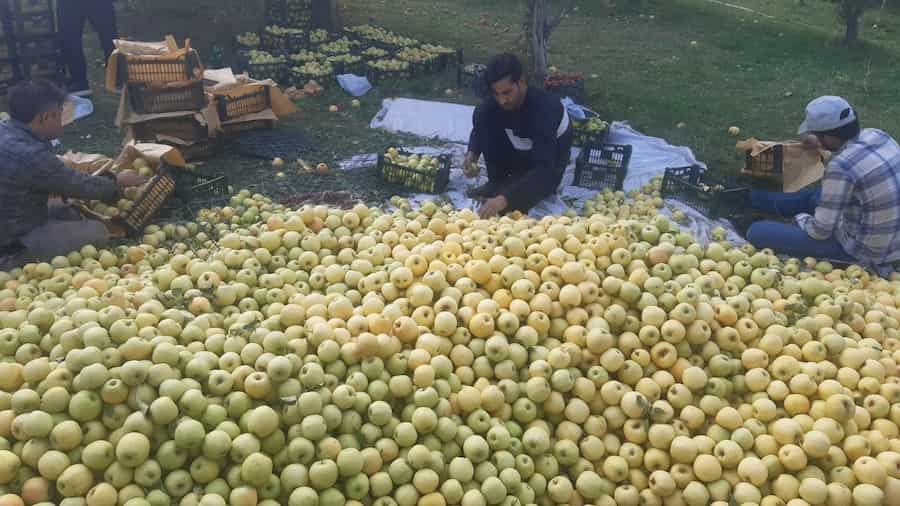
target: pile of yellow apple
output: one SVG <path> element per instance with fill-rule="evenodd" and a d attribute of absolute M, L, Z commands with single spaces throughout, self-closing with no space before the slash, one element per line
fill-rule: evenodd
<path fill-rule="evenodd" d="M 195 223 L 148 227 L 141 244 L 100 250 L 91 247 L 0 275 L 0 505 L 400 506 L 487 505 L 888 506 L 900 498 L 900 278 L 881 279 L 856 266 L 840 269 L 812 259 L 781 260 L 770 252 L 718 242 L 702 245 L 663 217 L 627 212 L 621 195 L 602 196 L 592 215 L 535 219 L 514 215 L 482 221 L 474 212 L 426 202 L 416 209 L 403 200 L 391 213 L 360 204 L 347 211 L 320 206 L 288 209 L 243 190 L 224 207 L 201 211 Z M 651 196 L 627 209 L 647 210 Z"/>
<path fill-rule="evenodd" d="M 258 34 L 254 32 L 247 32 L 237 36 L 237 41 L 241 44 L 247 47 L 258 47 L 260 43 L 260 39 Z"/>

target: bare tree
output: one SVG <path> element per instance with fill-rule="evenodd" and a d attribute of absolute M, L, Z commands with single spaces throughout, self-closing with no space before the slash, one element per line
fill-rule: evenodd
<path fill-rule="evenodd" d="M 838 11 L 839 15 L 846 25 L 845 37 L 844 41 L 846 45 L 851 45 L 855 44 L 859 41 L 864 10 L 870 7 L 884 6 L 887 3 L 883 0 L 831 0 L 838 4 Z"/>
<path fill-rule="evenodd" d="M 548 52 L 552 32 L 560 24 L 563 19 L 575 9 L 575 0 L 569 0 L 563 5 L 554 5 L 562 2 L 554 2 L 550 0 L 527 0 L 527 6 L 526 37 L 529 42 L 531 65 L 534 77 L 536 82 L 542 83 L 547 76 L 548 60 Z"/>

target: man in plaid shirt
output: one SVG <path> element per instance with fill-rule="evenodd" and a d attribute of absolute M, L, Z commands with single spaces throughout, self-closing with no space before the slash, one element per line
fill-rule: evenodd
<path fill-rule="evenodd" d="M 900 145 L 885 132 L 875 129 L 861 130 L 855 110 L 841 97 L 825 96 L 812 101 L 806 109 L 806 119 L 799 129 L 799 134 L 811 134 L 807 141 L 835 154 L 826 169 L 820 188 L 789 194 L 753 191 L 752 202 L 754 208 L 793 217 L 797 226 L 774 222 L 759 222 L 750 227 L 746 238 L 756 246 L 772 248 L 781 253 L 799 257 L 812 256 L 844 263 L 857 263 L 872 267 L 882 266 L 900 260 Z"/>

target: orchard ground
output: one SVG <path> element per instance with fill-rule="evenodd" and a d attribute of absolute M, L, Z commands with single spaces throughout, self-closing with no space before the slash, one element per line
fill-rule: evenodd
<path fill-rule="evenodd" d="M 606 119 L 626 120 L 641 131 L 693 149 L 698 157 L 723 174 L 739 169 L 742 156 L 734 150 L 734 138 L 726 132 L 731 125 L 741 127 L 741 135 L 774 140 L 794 137 L 807 100 L 822 94 L 842 94 L 856 106 L 864 124 L 900 136 L 900 65 L 900 12 L 876 9 L 866 12 L 861 46 L 850 48 L 841 46 L 842 27 L 837 19 L 834 5 L 826 0 L 807 0 L 802 7 L 796 0 L 730 0 L 731 7 L 707 0 L 629 0 L 612 9 L 599 0 L 581 0 L 578 11 L 564 21 L 554 34 L 550 62 L 565 72 L 581 72 L 587 76 L 588 104 Z M 343 0 L 342 15 L 345 25 L 372 23 L 421 40 L 464 49 L 468 61 L 482 61 L 495 52 L 509 49 L 523 54 L 522 22 L 524 17 L 522 0 Z M 447 97 L 444 90 L 456 87 L 455 71 L 443 75 L 380 87 L 364 97 L 360 109 L 350 108 L 350 98 L 332 83 L 325 95 L 300 101 L 298 114 L 282 122 L 282 128 L 300 128 L 313 136 L 320 150 L 307 161 L 332 163 L 356 154 L 379 151 L 391 145 L 436 143 L 369 129 L 367 125 L 385 97 L 404 96 L 475 103 L 475 97 L 466 91 Z M 191 2 L 189 12 L 182 1 L 118 3 L 122 36 L 144 40 L 157 40 L 166 33 L 190 38 L 209 64 L 215 45 L 223 48 L 227 64 L 233 35 L 260 27 L 262 2 Z M 292 166 L 274 170 L 267 161 L 250 160 L 228 152 L 205 165 L 228 175 L 235 187 L 249 187 L 275 197 L 323 189 L 348 189 L 373 203 L 403 190 L 380 183 L 374 168 L 361 178 L 333 171 L 329 176 L 301 175 Z M 65 148 L 89 152 L 115 153 L 123 136 L 112 123 L 118 98 L 103 91 L 95 94 L 96 115 L 71 127 L 63 140 Z M 85 36 L 91 54 L 99 54 L 92 31 Z M 339 113 L 327 112 L 332 103 L 342 107 Z M 102 71 L 97 64 L 93 77 L 99 83 Z M 197 23 L 200 11 L 209 24 Z"/>

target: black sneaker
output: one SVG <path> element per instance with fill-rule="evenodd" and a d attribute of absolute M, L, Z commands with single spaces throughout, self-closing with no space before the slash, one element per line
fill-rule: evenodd
<path fill-rule="evenodd" d="M 89 97 L 93 95 L 92 91 L 88 82 L 84 81 L 85 82 L 75 82 L 68 84 L 66 88 L 68 93 L 75 96 L 82 97 Z"/>
<path fill-rule="evenodd" d="M 471 189 L 466 192 L 467 197 L 474 199 L 486 199 L 496 197 L 502 188 L 500 183 L 488 181 L 486 184 Z"/>

